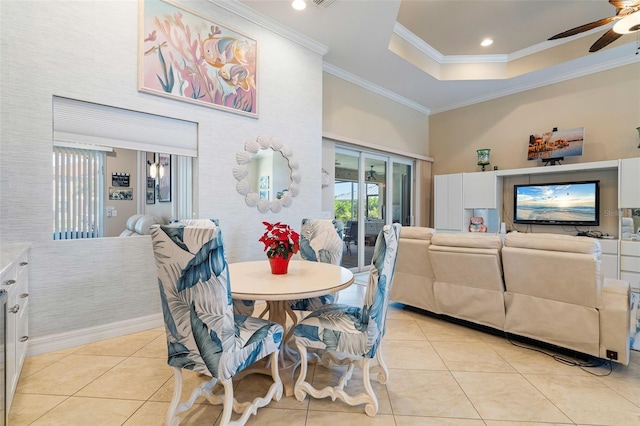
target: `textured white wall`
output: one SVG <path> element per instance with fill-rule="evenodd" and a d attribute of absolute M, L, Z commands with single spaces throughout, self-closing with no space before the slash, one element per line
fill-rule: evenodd
<path fill-rule="evenodd" d="M 252 118 L 137 92 L 138 1 L 55 1 L 3 1 L 0 9 L 2 49 L 1 72 L 0 217 L 0 242 L 31 242 L 30 303 L 30 335 L 35 338 L 160 313 L 150 239 L 146 237 L 132 238 L 107 238 L 96 240 L 52 241 L 51 159 L 52 143 L 52 95 L 60 96 L 199 122 L 199 155 L 194 177 L 196 216 L 221 219 L 229 262 L 262 258 L 263 252 L 258 239 L 263 231 L 262 221 L 284 221 L 298 228 L 302 217 L 320 214 L 322 95 L 322 59 L 320 55 L 272 33 L 240 17 L 204 1 L 182 3 L 215 21 L 255 37 L 259 44 L 259 119 Z M 302 178 L 300 193 L 291 206 L 278 213 L 261 214 L 245 205 L 243 197 L 236 193 L 232 172 L 236 152 L 242 150 L 244 142 L 263 134 L 278 138 L 293 148 L 293 155 L 299 161 Z"/>

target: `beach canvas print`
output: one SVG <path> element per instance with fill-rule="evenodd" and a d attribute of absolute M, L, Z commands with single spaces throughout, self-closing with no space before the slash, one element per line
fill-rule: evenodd
<path fill-rule="evenodd" d="M 545 159 L 549 159 L 582 155 L 584 138 L 584 127 L 558 131 L 554 131 L 530 135 L 527 160 Z"/>
<path fill-rule="evenodd" d="M 258 115 L 257 82 L 257 43 L 254 39 L 225 27 L 219 23 L 177 6 L 167 1 L 149 0 L 140 0 L 139 63 L 138 87 L 139 91 L 167 97 L 205 106 L 222 109 L 254 117 Z"/>

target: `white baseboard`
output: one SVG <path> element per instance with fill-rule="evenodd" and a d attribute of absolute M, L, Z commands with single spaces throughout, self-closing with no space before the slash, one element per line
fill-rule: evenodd
<path fill-rule="evenodd" d="M 164 326 L 163 317 L 161 313 L 142 317 L 136 318 L 68 332 L 34 338 L 29 340 L 27 356 L 32 356 L 52 352 L 111 338 Z"/>

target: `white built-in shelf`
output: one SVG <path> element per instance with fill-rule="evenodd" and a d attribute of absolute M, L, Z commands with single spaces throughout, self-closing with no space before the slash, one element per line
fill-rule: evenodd
<path fill-rule="evenodd" d="M 608 161 L 603 161 L 583 163 L 568 164 L 564 165 L 542 166 L 526 168 L 503 170 L 496 171 L 497 176 L 531 175 L 538 174 L 572 172 L 602 170 L 617 170 L 619 166 L 619 160 L 610 160 Z"/>

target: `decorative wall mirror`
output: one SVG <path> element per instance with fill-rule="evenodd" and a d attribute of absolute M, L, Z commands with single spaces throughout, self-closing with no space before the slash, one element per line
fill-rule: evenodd
<path fill-rule="evenodd" d="M 250 207 L 257 207 L 259 212 L 264 213 L 269 211 L 277 213 L 284 207 L 288 207 L 292 204 L 293 198 L 298 195 L 301 177 L 298 169 L 299 165 L 297 160 L 293 158 L 292 151 L 289 146 L 285 146 L 277 139 L 262 135 L 254 140 L 250 140 L 244 143 L 244 150 L 237 153 L 236 158 L 238 165 L 233 168 L 233 174 L 237 181 L 236 188 L 238 192 L 245 197 L 246 204 Z"/>

